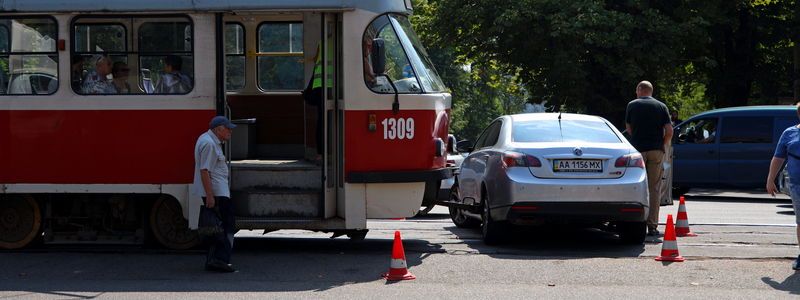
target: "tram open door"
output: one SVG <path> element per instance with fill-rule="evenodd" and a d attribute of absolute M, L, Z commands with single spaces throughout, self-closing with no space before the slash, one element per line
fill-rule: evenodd
<path fill-rule="evenodd" d="M 359 235 L 362 231 L 345 230 L 343 201 L 344 195 L 342 147 L 343 109 L 341 84 L 342 38 L 342 13 L 298 12 L 294 13 L 271 13 L 227 14 L 223 16 L 224 30 L 225 97 L 224 110 L 234 120 L 248 120 L 241 123 L 246 130 L 235 129 L 231 143 L 231 182 L 232 196 L 236 207 L 237 225 L 240 229 L 264 229 L 268 231 L 283 229 L 306 229 Z M 308 94 L 313 89 L 316 96 Z"/>

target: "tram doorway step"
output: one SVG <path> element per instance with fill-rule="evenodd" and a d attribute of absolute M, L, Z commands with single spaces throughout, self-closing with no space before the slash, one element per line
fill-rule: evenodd
<path fill-rule="evenodd" d="M 312 163 L 302 160 L 242 160 L 231 162 L 231 192 L 237 217 L 276 218 L 317 218 L 322 216 L 323 207 L 322 186 L 322 168 Z"/>

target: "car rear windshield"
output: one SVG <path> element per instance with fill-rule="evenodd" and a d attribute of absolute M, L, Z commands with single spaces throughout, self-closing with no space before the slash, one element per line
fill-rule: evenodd
<path fill-rule="evenodd" d="M 621 143 L 622 141 L 606 123 L 601 121 L 583 120 L 532 120 L 530 121 L 518 121 L 514 123 L 512 133 L 514 142 L 571 142 L 578 141 L 596 143 Z"/>

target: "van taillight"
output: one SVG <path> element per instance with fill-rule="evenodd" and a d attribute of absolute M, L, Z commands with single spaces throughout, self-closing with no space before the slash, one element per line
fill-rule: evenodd
<path fill-rule="evenodd" d="M 505 152 L 502 156 L 503 165 L 505 168 L 514 167 L 541 167 L 541 163 L 540 160 L 533 156 L 515 152 Z"/>
<path fill-rule="evenodd" d="M 644 162 L 642 156 L 638 152 L 633 154 L 629 154 L 618 158 L 615 162 L 615 167 L 619 168 L 626 167 L 632 167 L 645 168 Z"/>

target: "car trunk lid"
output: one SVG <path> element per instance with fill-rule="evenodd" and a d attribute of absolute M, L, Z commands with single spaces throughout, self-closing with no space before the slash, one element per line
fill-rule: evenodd
<path fill-rule="evenodd" d="M 631 152 L 624 143 L 614 144 L 600 144 L 565 142 L 551 142 L 549 143 L 528 143 L 520 144 L 516 151 L 536 157 L 541 163 L 541 167 L 528 167 L 533 176 L 540 178 L 584 178 L 588 179 L 609 178 L 619 178 L 624 175 L 626 167 L 614 166 L 617 159 Z"/>

